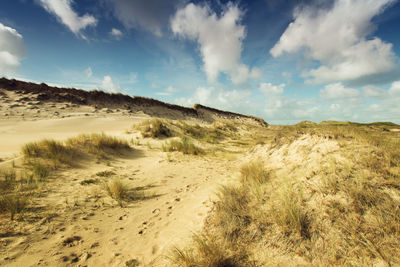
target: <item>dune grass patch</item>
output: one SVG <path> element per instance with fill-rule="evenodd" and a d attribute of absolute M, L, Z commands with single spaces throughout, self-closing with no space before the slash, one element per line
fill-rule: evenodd
<path fill-rule="evenodd" d="M 270 150 L 284 152 L 279 154 L 282 162 L 291 161 L 297 152 L 306 162 L 319 161 L 318 165 L 296 165 L 285 166 L 274 169 L 266 169 L 260 160 L 253 160 L 243 165 L 240 169 L 239 183 L 221 187 L 218 193 L 218 199 L 213 208 L 200 235 L 194 238 L 193 243 L 184 249 L 176 248 L 171 256 L 173 264 L 177 266 L 225 266 L 227 265 L 209 265 L 208 259 L 196 242 L 200 236 L 201 242 L 212 245 L 214 251 L 222 251 L 224 258 L 230 259 L 235 265 L 228 266 L 279 266 L 298 265 L 335 266 L 341 265 L 369 266 L 373 265 L 392 266 L 400 265 L 400 195 L 399 134 L 383 128 L 399 127 L 395 125 L 338 123 L 329 122 L 320 124 L 306 123 L 294 126 L 276 127 L 275 136 L 269 139 L 270 144 L 263 144 L 266 150 L 264 162 L 268 162 L 268 157 L 273 154 Z M 321 147 L 332 145 L 332 151 L 327 154 L 316 149 L 314 145 Z M 306 147 L 309 139 L 311 148 Z M 318 153 L 324 156 L 318 158 Z"/>
<path fill-rule="evenodd" d="M 187 136 L 194 139 L 205 142 L 213 144 L 217 144 L 228 136 L 230 132 L 231 127 L 235 126 L 225 126 L 231 124 L 220 122 L 218 123 L 216 122 L 209 126 L 202 126 L 198 124 L 189 124 L 182 121 L 178 121 L 175 125 L 179 128 L 183 136 Z"/>
<path fill-rule="evenodd" d="M 204 235 L 194 235 L 192 243 L 193 250 L 189 250 L 179 249 L 178 247 L 174 247 L 171 252 L 169 257 L 172 263 L 177 266 L 188 267 L 196 266 L 197 267 L 238 267 L 243 266 L 240 260 L 235 257 L 231 256 L 231 253 L 222 249 L 220 245 Z"/>
<path fill-rule="evenodd" d="M 188 138 L 184 137 L 177 140 L 178 139 L 173 139 L 169 141 L 166 141 L 162 146 L 162 150 L 165 152 L 169 152 L 178 151 L 184 153 L 182 154 L 195 155 L 200 155 L 205 153 L 203 149 L 197 146 L 191 141 Z"/>
<path fill-rule="evenodd" d="M 257 183 L 261 184 L 267 182 L 269 178 L 270 175 L 263 163 L 260 159 L 243 164 L 240 169 L 241 177 L 241 183 L 244 184 L 250 184 Z"/>
<path fill-rule="evenodd" d="M 122 151 L 131 149 L 129 145 L 128 141 L 124 140 L 125 139 L 120 139 L 114 136 L 107 135 L 103 133 L 100 134 L 96 133 L 90 134 L 82 134 L 76 137 L 71 138 L 67 139 L 65 143 L 67 147 L 71 147 L 87 153 L 95 155 L 100 157 L 107 158 L 108 153 L 118 154 Z"/>
<path fill-rule="evenodd" d="M 73 159 L 77 152 L 76 149 L 70 146 L 66 146 L 63 142 L 49 139 L 44 139 L 40 141 L 28 143 L 23 146 L 21 150 L 25 160 L 28 161 L 42 159 L 46 161 L 50 161 L 55 168 L 61 164 L 72 165 Z"/>
<path fill-rule="evenodd" d="M 14 220 L 15 216 L 15 215 L 23 213 L 27 207 L 30 201 L 30 197 L 28 195 L 20 193 L 8 193 L 1 196 L 0 197 L 0 212 L 8 212 L 10 215 L 10 220 Z"/>
<path fill-rule="evenodd" d="M 166 121 L 159 119 L 153 119 L 145 121 L 133 126 L 134 129 L 139 130 L 143 138 L 166 138 L 170 137 L 175 136 L 175 133 L 170 127 Z"/>
<path fill-rule="evenodd" d="M 34 195 L 35 190 L 41 187 L 41 184 L 47 180 L 55 170 L 61 167 L 70 167 L 75 166 L 82 156 L 92 156 L 104 158 L 131 149 L 127 141 L 103 134 L 85 134 L 66 140 L 65 142 L 48 139 L 44 139 L 40 141 L 28 143 L 21 148 L 21 152 L 23 157 L 23 165 L 16 168 L 15 164 L 12 164 L 12 168 L 0 169 L 0 212 L 10 212 L 10 219 L 14 219 L 15 215 L 25 211 L 30 202 L 30 200 Z M 124 198 L 124 187 L 117 184 L 108 184 L 109 192 L 115 199 L 119 200 Z M 109 171 L 98 173 L 100 177 L 109 177 L 115 173 Z M 97 180 L 86 180 L 82 185 L 93 183 L 97 183 Z M 17 174 L 17 169 L 20 169 Z"/>

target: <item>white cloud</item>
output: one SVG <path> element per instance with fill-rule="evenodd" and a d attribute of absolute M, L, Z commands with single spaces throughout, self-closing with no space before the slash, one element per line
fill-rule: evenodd
<path fill-rule="evenodd" d="M 100 86 L 99 85 L 99 89 L 101 89 L 109 92 L 116 93 L 120 91 L 122 91 L 121 90 L 120 86 L 116 83 L 113 82 L 111 77 L 107 75 L 105 76 L 104 76 L 103 80 Z"/>
<path fill-rule="evenodd" d="M 17 71 L 20 65 L 20 61 L 25 57 L 26 49 L 23 39 L 22 35 L 18 33 L 15 29 L 4 25 L 0 22 L 0 75 L 4 75 L 12 73 Z"/>
<path fill-rule="evenodd" d="M 113 28 L 112 29 L 110 33 L 110 35 L 111 35 L 118 40 L 122 38 L 123 34 L 119 29 Z"/>
<path fill-rule="evenodd" d="M 167 25 L 170 14 L 174 11 L 177 5 L 178 5 L 185 0 L 132 0 L 106 0 L 112 8 L 115 16 L 127 29 L 138 28 L 142 28 L 152 33 L 157 36 L 162 36 L 163 32 L 163 28 Z"/>
<path fill-rule="evenodd" d="M 284 90 L 285 84 L 275 85 L 274 85 L 270 83 L 261 83 L 259 87 L 259 90 L 263 92 L 266 96 L 273 95 L 280 95 L 282 94 Z"/>
<path fill-rule="evenodd" d="M 172 86 L 168 86 L 165 90 L 161 92 L 158 92 L 155 94 L 160 95 L 166 96 L 174 94 L 180 91 L 179 90 L 179 89 L 176 88 Z"/>
<path fill-rule="evenodd" d="M 284 120 L 292 122 L 296 119 L 309 119 L 315 116 L 319 109 L 315 102 L 308 99 L 306 100 L 298 100 L 294 98 L 284 96 L 283 94 L 286 84 L 275 85 L 270 83 L 260 83 L 259 87 L 259 91 L 263 93 L 266 97 L 265 104 L 264 113 L 267 118 L 275 122 L 279 121 Z"/>
<path fill-rule="evenodd" d="M 89 26 L 96 26 L 98 20 L 91 15 L 87 14 L 80 16 L 73 10 L 72 6 L 75 2 L 72 0 L 38 0 L 41 5 L 45 10 L 51 14 L 55 15 L 59 21 L 69 28 L 74 34 L 79 35 L 85 39 L 84 35 L 79 32 Z"/>
<path fill-rule="evenodd" d="M 351 88 L 345 87 L 340 83 L 332 83 L 334 84 L 329 84 L 324 87 L 324 88 L 320 90 L 320 97 L 324 99 L 345 99 L 356 98 L 360 96 L 360 92 L 358 90 Z"/>
<path fill-rule="evenodd" d="M 266 113 L 267 117 L 271 117 L 275 115 L 283 106 L 283 104 L 284 100 L 282 95 L 284 91 L 285 84 L 275 85 L 274 85 L 270 83 L 261 83 L 259 86 L 259 90 L 265 95 L 267 99 L 266 100 L 264 112 Z"/>
<path fill-rule="evenodd" d="M 89 78 L 90 78 L 94 75 L 93 74 L 91 67 L 88 67 L 85 71 L 86 76 Z"/>
<path fill-rule="evenodd" d="M 363 95 L 366 97 L 370 97 L 377 98 L 384 97 L 387 93 L 387 91 L 381 88 L 375 86 L 369 85 L 363 87 Z"/>
<path fill-rule="evenodd" d="M 174 93 L 179 92 L 179 89 L 173 87 L 173 86 L 169 86 L 166 88 L 166 92 L 170 93 Z"/>
<path fill-rule="evenodd" d="M 309 57 L 321 63 L 321 67 L 304 72 L 302 76 L 310 78 L 309 82 L 314 82 L 318 83 L 345 80 L 354 80 L 365 76 L 379 74 L 393 70 L 395 66 L 395 56 L 392 50 L 392 44 L 384 42 L 376 37 L 368 38 L 375 27 L 371 21 L 373 17 L 383 12 L 386 7 L 396 0 L 336 0 L 330 8 L 317 10 L 311 7 L 294 10 L 294 21 L 290 23 L 278 42 L 269 52 L 275 57 L 281 56 L 284 52 L 291 53 L 302 51 Z"/>
<path fill-rule="evenodd" d="M 397 81 L 393 82 L 389 90 L 389 94 L 391 95 L 395 95 L 400 96 L 400 81 Z"/>
<path fill-rule="evenodd" d="M 248 98 L 251 96 L 251 92 L 240 90 L 232 90 L 216 89 L 213 87 L 198 87 L 194 93 L 193 97 L 187 98 L 179 98 L 175 100 L 176 104 L 187 106 L 191 106 L 195 104 L 200 104 L 220 109 L 223 109 L 233 111 L 237 111 L 241 110 L 242 113 L 246 108 L 248 111 L 250 102 Z"/>
<path fill-rule="evenodd" d="M 198 41 L 203 59 L 205 71 L 209 82 L 216 82 L 221 71 L 222 72 L 228 74 L 232 82 L 236 85 L 245 83 L 250 78 L 260 78 L 260 72 L 258 68 L 249 69 L 249 67 L 241 62 L 242 41 L 246 37 L 245 26 L 240 24 L 243 13 L 236 5 L 229 3 L 219 17 L 207 6 L 202 6 L 191 3 L 178 10 L 171 20 L 171 29 L 176 35 L 193 40 Z"/>

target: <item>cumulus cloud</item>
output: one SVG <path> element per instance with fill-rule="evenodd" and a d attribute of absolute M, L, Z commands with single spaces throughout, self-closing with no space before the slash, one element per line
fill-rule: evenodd
<path fill-rule="evenodd" d="M 329 84 L 324 87 L 324 88 L 320 90 L 320 97 L 324 99 L 343 99 L 356 98 L 360 96 L 361 95 L 360 91 L 359 91 L 355 89 L 346 87 L 341 84 L 343 83 L 332 83 L 334 84 Z"/>
<path fill-rule="evenodd" d="M 180 3 L 184 2 L 184 0 L 133 0 L 106 0 L 112 8 L 113 12 L 116 17 L 127 29 L 140 28 L 147 30 L 157 36 L 162 36 L 164 27 L 168 24 L 168 20 L 170 15 Z"/>
<path fill-rule="evenodd" d="M 282 94 L 284 90 L 285 84 L 275 85 L 274 85 L 270 83 L 261 83 L 258 89 L 266 95 L 280 95 Z"/>
<path fill-rule="evenodd" d="M 87 14 L 80 16 L 73 10 L 72 6 L 74 2 L 71 0 L 38 0 L 41 6 L 48 12 L 53 15 L 57 17 L 57 19 L 71 30 L 74 34 L 79 35 L 84 38 L 86 38 L 80 32 L 87 27 L 92 26 L 97 26 L 97 19 L 91 15 Z"/>
<path fill-rule="evenodd" d="M 18 33 L 15 29 L 4 25 L 0 22 L 0 75 L 4 75 L 12 73 L 18 70 L 20 65 L 20 61 L 25 57 L 26 49 L 23 39 L 22 35 Z"/>
<path fill-rule="evenodd" d="M 393 82 L 389 90 L 389 94 L 391 95 L 395 95 L 400 96 L 400 81 L 397 81 Z"/>
<path fill-rule="evenodd" d="M 123 34 L 119 29 L 113 28 L 112 29 L 110 33 L 110 35 L 111 35 L 118 40 L 122 38 Z"/>
<path fill-rule="evenodd" d="M 285 84 L 275 85 L 274 85 L 270 83 L 261 83 L 259 86 L 259 90 L 265 95 L 267 99 L 265 104 L 266 106 L 264 110 L 267 116 L 267 117 L 271 117 L 275 115 L 283 106 L 283 104 L 284 100 L 282 95 L 284 91 Z"/>
<path fill-rule="evenodd" d="M 104 76 L 103 80 L 100 86 L 99 85 L 99 89 L 114 93 L 116 93 L 120 91 L 121 90 L 121 86 L 120 88 L 119 84 L 113 82 L 111 77 L 109 75 L 105 75 L 107 76 Z"/>
<path fill-rule="evenodd" d="M 175 100 L 176 104 L 187 106 L 191 106 L 195 104 L 200 104 L 216 108 L 243 112 L 243 110 L 248 110 L 249 104 L 249 98 L 252 94 L 250 92 L 241 90 L 231 90 L 217 89 L 213 87 L 198 87 L 195 92 L 193 96 L 189 98 L 179 98 Z"/>
<path fill-rule="evenodd" d="M 317 112 L 320 108 L 314 102 L 308 99 L 306 100 L 299 100 L 290 97 L 286 97 L 283 95 L 286 85 L 284 84 L 275 85 L 271 83 L 260 83 L 259 87 L 259 91 L 265 95 L 266 99 L 264 105 L 265 105 L 264 112 L 266 118 L 270 119 L 274 122 L 278 122 L 284 120 L 288 122 L 294 123 L 296 119 L 311 119 Z"/>
<path fill-rule="evenodd" d="M 250 78 L 260 78 L 260 72 L 258 68 L 249 69 L 249 67 L 241 62 L 242 42 L 246 35 L 245 26 L 240 24 L 243 13 L 237 6 L 230 3 L 227 5 L 221 15 L 219 16 L 207 6 L 196 5 L 191 3 L 178 10 L 171 20 L 171 29 L 175 35 L 198 42 L 204 63 L 204 68 L 209 82 L 216 82 L 221 71 L 222 72 L 228 74 L 233 84 L 237 85 L 245 83 Z"/>
<path fill-rule="evenodd" d="M 387 93 L 387 91 L 381 88 L 375 86 L 369 85 L 363 87 L 363 95 L 366 97 L 379 98 L 384 97 Z"/>
<path fill-rule="evenodd" d="M 322 83 L 343 80 L 354 80 L 362 77 L 384 73 L 393 70 L 395 66 L 395 55 L 392 50 L 392 44 L 387 43 L 376 37 L 369 38 L 375 26 L 371 20 L 377 15 L 383 12 L 394 0 L 336 0 L 329 9 L 317 9 L 310 7 L 294 10 L 294 20 L 287 28 L 270 52 L 275 58 L 285 53 L 292 53 L 303 51 L 306 56 L 321 63 L 320 67 L 304 72 L 303 76 L 309 78 L 313 82 Z"/>

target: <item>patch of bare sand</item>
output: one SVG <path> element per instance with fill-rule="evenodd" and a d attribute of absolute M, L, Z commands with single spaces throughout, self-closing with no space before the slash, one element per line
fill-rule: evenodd
<path fill-rule="evenodd" d="M 113 161 L 110 166 L 95 164 L 61 172 L 44 186 L 43 197 L 35 199 L 32 209 L 39 209 L 38 218 L 30 223 L 17 223 L 19 234 L 2 237 L 3 244 L 1 251 L 0 265 L 15 266 L 30 266 L 39 264 L 49 266 L 65 266 L 72 264 L 95 266 L 123 266 L 127 260 L 134 259 L 150 266 L 167 266 L 166 256 L 171 246 L 187 240 L 192 233 L 201 229 L 205 217 L 211 205 L 210 199 L 214 194 L 218 185 L 225 182 L 232 166 L 223 161 L 210 160 L 199 157 L 187 157 L 176 153 L 173 157 L 177 159 L 169 163 L 165 158 L 165 152 L 138 150 L 129 157 Z M 121 209 L 114 200 L 104 195 L 100 184 L 81 185 L 82 181 L 95 177 L 96 172 L 112 169 L 120 179 L 131 187 L 145 187 L 144 192 L 148 199 L 129 202 Z"/>
<path fill-rule="evenodd" d="M 165 266 L 169 263 L 165 257 L 172 245 L 184 242 L 191 237 L 192 233 L 201 229 L 204 219 L 212 205 L 210 198 L 214 197 L 217 187 L 228 179 L 235 164 L 223 160 L 186 156 L 176 153 L 171 153 L 172 162 L 167 160 L 166 153 L 138 146 L 132 155 L 112 160 L 107 163 L 82 162 L 81 167 L 56 172 L 43 186 L 40 197 L 35 197 L 28 214 L 23 222 L 10 222 L 5 216 L 1 219 L 10 231 L 1 234 L 0 265 L 13 266 L 33 266 L 37 265 L 56 266 L 80 265 L 85 266 L 124 266 L 126 261 L 134 259 L 149 266 Z M 136 118 L 101 118 L 85 117 L 31 121 L 9 120 L 0 122 L 1 153 L 7 157 L 17 152 L 22 144 L 44 138 L 64 139 L 80 133 L 101 132 L 126 137 L 122 130 L 129 128 L 133 123 L 144 119 L 140 116 Z M 98 171 L 112 170 L 116 177 L 127 183 L 130 188 L 145 187 L 143 191 L 148 198 L 130 202 L 123 208 L 119 207 L 116 202 L 106 195 L 102 187 L 103 180 L 95 175 Z M 80 183 L 89 179 L 100 180 L 98 184 L 84 185 Z M 37 210 L 37 216 L 32 215 Z"/>

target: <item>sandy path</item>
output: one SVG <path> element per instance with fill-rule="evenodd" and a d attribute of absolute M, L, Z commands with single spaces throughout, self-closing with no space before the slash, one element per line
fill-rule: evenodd
<path fill-rule="evenodd" d="M 81 167 L 59 171 L 46 183 L 41 197 L 35 199 L 32 205 L 38 212 L 37 218 L 33 218 L 31 222 L 16 223 L 19 233 L 0 238 L 0 265 L 13 266 L 125 266 L 126 261 L 135 259 L 147 266 L 167 266 L 166 256 L 173 245 L 181 246 L 190 239 L 192 233 L 200 230 L 220 184 L 226 183 L 236 171 L 236 164 L 232 161 L 205 157 L 185 156 L 179 153 L 171 153 L 172 162 L 167 160 L 167 154 L 155 148 L 149 150 L 146 146 L 138 146 L 132 155 L 116 159 L 108 163 L 84 162 Z M 103 131 L 115 135 L 124 135 L 124 131 L 135 121 L 144 119 L 140 116 L 136 118 L 75 118 L 33 121 L 0 121 L 0 143 L 2 155 L 8 156 L 19 151 L 20 146 L 29 141 L 34 141 L 44 137 L 62 139 L 82 133 Z M 82 180 L 96 178 L 96 172 L 111 170 L 132 188 L 140 186 L 149 186 L 145 192 L 149 199 L 130 202 L 123 208 L 119 207 L 116 202 L 106 195 L 100 184 L 81 185 Z M 68 238 L 76 236 L 80 239 L 67 244 L 62 243 Z"/>
<path fill-rule="evenodd" d="M 51 219 L 21 230 L 30 235 L 11 238 L 5 254 L 8 260 L 4 261 L 0 258 L 0 265 L 21 266 L 34 266 L 38 264 L 48 266 L 68 266 L 75 261 L 77 265 L 100 266 L 124 266 L 126 261 L 134 259 L 149 266 L 167 266 L 166 257 L 172 245 L 181 245 L 191 237 L 192 233 L 201 229 L 205 217 L 212 204 L 210 200 L 214 198 L 218 185 L 226 182 L 233 167 L 226 162 L 197 157 L 187 157 L 177 154 L 178 160 L 174 162 L 167 162 L 164 152 L 139 150 L 134 158 L 115 161 L 111 166 L 97 165 L 62 172 L 48 185 L 46 197 L 37 201 L 35 206 L 45 210 Z M 113 200 L 105 196 L 100 201 L 93 198 L 93 192 L 99 189 L 99 185 L 84 186 L 79 183 L 92 175 L 100 170 L 112 170 L 132 187 L 152 185 L 146 192 L 148 196 L 157 195 L 148 199 L 130 203 L 124 208 L 118 207 Z M 64 239 L 78 235 L 82 239 L 67 246 L 62 245 Z"/>

